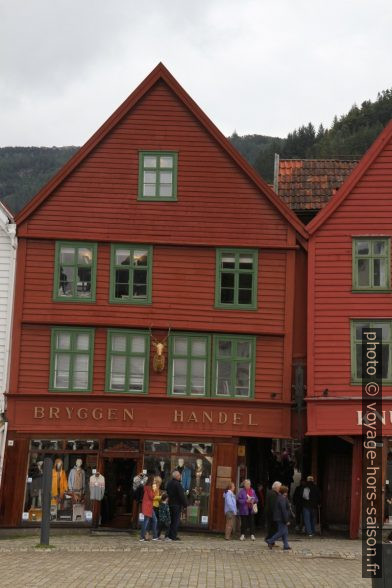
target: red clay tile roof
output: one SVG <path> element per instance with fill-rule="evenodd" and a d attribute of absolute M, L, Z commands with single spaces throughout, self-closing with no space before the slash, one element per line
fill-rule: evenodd
<path fill-rule="evenodd" d="M 357 164 L 359 160 L 315 159 L 279 159 L 279 167 L 277 191 L 282 200 L 293 210 L 318 210 L 324 207 L 334 193 L 341 185 L 352 170 Z"/>

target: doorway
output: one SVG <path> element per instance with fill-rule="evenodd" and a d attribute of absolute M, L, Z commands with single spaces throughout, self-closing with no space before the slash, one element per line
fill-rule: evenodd
<path fill-rule="evenodd" d="M 136 474 L 136 460 L 120 457 L 104 458 L 105 494 L 101 504 L 101 526 L 117 528 L 130 528 L 132 524 L 132 508 L 133 498 L 132 483 L 133 479 Z"/>

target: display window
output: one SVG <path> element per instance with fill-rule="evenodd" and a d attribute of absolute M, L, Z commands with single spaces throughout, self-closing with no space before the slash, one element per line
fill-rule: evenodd
<path fill-rule="evenodd" d="M 152 473 L 162 478 L 162 488 L 170 480 L 171 472 L 176 469 L 181 473 L 181 480 L 187 499 L 188 505 L 182 514 L 181 524 L 186 526 L 207 527 L 208 523 L 209 502 L 213 456 L 213 445 L 209 443 L 185 442 L 178 443 L 174 442 L 146 441 L 144 448 L 144 468 L 148 473 Z"/>
<path fill-rule="evenodd" d="M 91 476 L 96 473 L 99 442 L 95 440 L 45 440 L 32 440 L 30 444 L 29 464 L 28 468 L 24 506 L 22 518 L 25 523 L 41 522 L 42 518 L 42 490 L 44 457 L 52 458 L 50 519 L 54 523 L 92 523 L 92 507 L 90 498 L 89 481 Z"/>

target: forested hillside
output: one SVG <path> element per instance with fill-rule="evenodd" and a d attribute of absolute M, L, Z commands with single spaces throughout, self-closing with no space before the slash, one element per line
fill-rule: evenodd
<path fill-rule="evenodd" d="M 359 158 L 368 148 L 382 129 L 392 118 L 392 88 L 379 93 L 375 101 L 365 101 L 359 107 L 354 105 L 347 114 L 333 120 L 331 127 L 326 129 L 321 126 L 316 130 L 312 123 L 304 125 L 288 134 L 287 138 L 270 137 L 262 135 L 252 135 L 240 136 L 235 132 L 228 138 L 233 144 L 255 168 L 267 182 L 272 183 L 273 177 L 274 154 L 278 153 L 281 158 L 346 158 L 350 157 Z M 32 197 L 76 151 L 79 147 L 7 147 L 0 149 L 0 197 L 13 213 L 17 213 Z"/>

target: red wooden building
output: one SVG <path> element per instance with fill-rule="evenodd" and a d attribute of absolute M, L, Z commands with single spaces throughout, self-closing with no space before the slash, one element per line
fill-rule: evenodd
<path fill-rule="evenodd" d="M 102 522 L 119 525 L 123 516 L 129 523 L 130 479 L 143 468 L 166 476 L 175 465 L 181 468 L 189 502 L 184 522 L 218 530 L 223 522 L 222 489 L 231 477 L 234 481 L 248 473 L 256 478 L 272 438 L 290 438 L 292 361 L 305 362 L 305 250 L 307 233 L 298 219 L 235 150 L 161 63 L 17 217 L 19 242 L 10 391 L 7 399 L 9 428 L 0 511 L 1 525 L 29 524 L 40 519 L 39 475 L 43 455 L 52 455 L 59 467 L 53 474 L 52 521 L 88 523 L 92 518 L 88 497 L 88 478 L 97 469 L 106 477 L 107 500 L 102 502 Z M 75 510 L 71 491 L 75 484 L 73 472 L 77 459 L 82 460 L 83 476 L 78 478 L 83 505 Z M 302 327 L 293 336 L 294 320 Z"/>
<path fill-rule="evenodd" d="M 392 304 L 390 243 L 392 235 L 392 121 L 384 130 L 341 187 L 319 214 L 307 225 L 310 235 L 308 257 L 308 358 L 307 395 L 308 435 L 314 436 L 314 471 L 323 490 L 325 522 L 332 524 L 349 524 L 351 537 L 357 537 L 360 523 L 361 487 L 361 442 L 362 428 L 361 412 L 360 335 L 361 326 L 381 327 L 383 334 L 383 410 L 381 416 L 385 438 L 383 445 L 385 465 L 388 451 L 392 448 L 392 373 Z M 384 468 L 384 485 L 389 481 Z"/>

